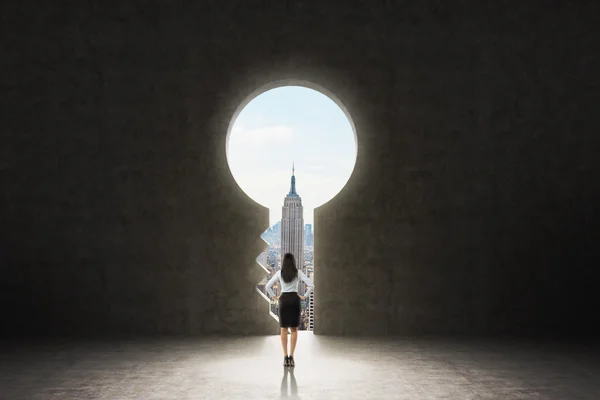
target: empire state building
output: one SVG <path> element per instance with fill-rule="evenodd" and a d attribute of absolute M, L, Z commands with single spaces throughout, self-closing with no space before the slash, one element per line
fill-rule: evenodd
<path fill-rule="evenodd" d="M 284 200 L 284 204 L 282 208 L 281 233 L 281 255 L 288 253 L 293 254 L 296 260 L 297 267 L 304 272 L 304 230 L 303 209 L 301 197 L 296 193 L 296 185 L 294 173 L 294 167 L 292 173 L 290 190 Z"/>

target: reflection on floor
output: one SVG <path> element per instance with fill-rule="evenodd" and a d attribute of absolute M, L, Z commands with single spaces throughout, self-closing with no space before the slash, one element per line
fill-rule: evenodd
<path fill-rule="evenodd" d="M 282 358 L 278 336 L 244 338 L 123 340 L 115 341 L 1 343 L 0 348 L 0 398 L 13 400 L 30 399 L 275 399 L 281 398 L 326 399 L 458 399 L 600 399 L 600 348 L 596 346 L 571 345 L 514 341 L 484 341 L 425 339 L 352 339 L 315 336 L 308 332 L 302 332 L 299 339 L 295 370 L 287 371 L 282 365 Z"/>

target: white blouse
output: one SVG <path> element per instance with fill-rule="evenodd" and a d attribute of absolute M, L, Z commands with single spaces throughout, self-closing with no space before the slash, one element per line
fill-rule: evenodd
<path fill-rule="evenodd" d="M 308 298 L 312 292 L 314 288 L 314 284 L 310 278 L 304 273 L 300 270 L 298 270 L 298 275 L 295 279 L 290 282 L 285 282 L 281 277 L 281 270 L 278 270 L 268 282 L 266 285 L 266 289 L 270 296 L 274 298 L 275 294 L 272 288 L 276 281 L 280 281 L 281 291 L 282 293 L 293 292 L 298 292 L 298 286 L 300 279 L 307 284 L 308 288 L 304 296 Z"/>

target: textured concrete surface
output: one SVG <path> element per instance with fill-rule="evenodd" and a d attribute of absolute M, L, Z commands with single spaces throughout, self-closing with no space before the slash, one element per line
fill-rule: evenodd
<path fill-rule="evenodd" d="M 261 399 L 295 398 L 316 400 L 355 399 L 430 399 L 482 400 L 487 399 L 535 399 L 540 400 L 597 399 L 600 392 L 600 347 L 569 346 L 552 343 L 423 339 L 414 340 L 325 338 L 306 333 L 300 335 L 294 373 L 287 373 L 281 365 L 280 345 L 276 336 L 250 338 L 111 341 L 68 343 L 25 343 L 9 346 L 2 344 L 0 363 L 0 398 L 13 400 L 88 399 L 162 399 Z"/>
<path fill-rule="evenodd" d="M 269 82 L 288 78 L 313 81 L 336 94 L 354 118 L 359 145 L 356 169 L 345 190 L 315 213 L 317 334 L 417 334 L 433 332 L 548 334 L 598 331 L 597 281 L 591 278 L 600 263 L 599 234 L 600 166 L 597 113 L 600 63 L 597 48 L 597 2 L 512 2 L 417 0 L 401 1 L 202 2 L 147 4 L 125 0 L 116 5 L 83 2 L 57 7 L 50 1 L 6 2 L 2 5 L 0 83 L 0 298 L 3 334 L 179 333 L 268 334 L 276 328 L 254 286 L 264 274 L 254 261 L 264 246 L 258 236 L 267 227 L 267 212 L 244 195 L 233 180 L 225 159 L 226 129 L 236 109 L 248 95 Z"/>

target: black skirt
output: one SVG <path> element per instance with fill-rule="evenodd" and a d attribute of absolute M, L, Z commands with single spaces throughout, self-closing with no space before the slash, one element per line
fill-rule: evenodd
<path fill-rule="evenodd" d="M 285 328 L 298 328 L 300 323 L 301 307 L 301 303 L 300 298 L 297 292 L 286 292 L 282 293 L 279 299 L 279 315 L 280 327 Z"/>

